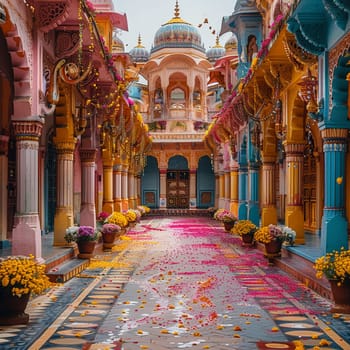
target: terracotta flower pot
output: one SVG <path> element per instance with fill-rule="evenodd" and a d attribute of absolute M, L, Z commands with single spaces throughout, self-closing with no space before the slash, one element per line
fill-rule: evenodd
<path fill-rule="evenodd" d="M 254 241 L 254 232 L 250 232 L 246 234 L 243 234 L 241 237 L 242 241 L 242 245 L 251 245 L 249 246 L 253 245 Z"/>
<path fill-rule="evenodd" d="M 225 231 L 230 232 L 231 230 L 234 226 L 235 222 L 233 221 L 231 222 L 223 222 L 223 223 L 225 230 Z"/>
<path fill-rule="evenodd" d="M 30 297 L 30 293 L 25 294 L 20 297 L 12 294 L 11 288 L 5 287 L 0 287 L 0 325 L 10 325 L 27 324 L 29 321 L 29 315 L 24 312 L 27 306 Z"/>
<path fill-rule="evenodd" d="M 77 243 L 79 252 L 78 257 L 79 258 L 84 259 L 88 259 L 92 257 L 96 243 L 96 241 L 78 241 Z"/>
<path fill-rule="evenodd" d="M 268 243 L 265 243 L 265 257 L 268 259 L 269 263 L 269 264 L 273 264 L 273 262 L 274 258 L 282 256 L 281 255 L 282 241 L 278 240 L 274 240 Z"/>
<path fill-rule="evenodd" d="M 281 252 L 282 242 L 279 240 L 274 240 L 268 243 L 265 243 L 265 252 L 268 254 L 279 254 Z"/>
<path fill-rule="evenodd" d="M 337 285 L 339 281 L 335 280 L 330 280 L 331 289 L 334 301 L 334 305 L 331 309 L 331 312 L 336 313 L 342 313 L 349 314 L 350 312 L 350 280 L 346 279 L 341 285 Z"/>
<path fill-rule="evenodd" d="M 103 247 L 103 249 L 110 249 L 114 246 L 114 242 L 116 238 L 119 233 L 118 231 L 113 231 L 115 232 L 102 233 Z"/>

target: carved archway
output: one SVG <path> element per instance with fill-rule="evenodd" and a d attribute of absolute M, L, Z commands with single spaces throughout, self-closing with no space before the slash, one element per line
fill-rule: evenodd
<path fill-rule="evenodd" d="M 13 76 L 14 95 L 13 110 L 13 115 L 31 116 L 32 112 L 30 100 L 30 96 L 32 95 L 31 86 L 31 71 L 30 64 L 27 59 L 27 54 L 24 48 L 24 46 L 18 30 L 17 26 L 11 18 L 11 15 L 6 7 L 5 9 L 6 13 L 6 22 L 0 25 L 0 29 L 1 29 L 5 38 L 8 52 L 10 56 L 12 66 Z M 30 42 L 29 38 L 27 42 Z"/>
<path fill-rule="evenodd" d="M 348 93 L 349 95 L 348 85 L 346 81 L 347 77 L 350 73 L 349 57 L 350 55 L 350 32 L 348 32 L 342 39 L 334 49 L 329 52 L 329 80 L 331 81 L 331 85 L 329 101 L 330 117 L 333 120 L 342 122 L 349 118 Z"/>

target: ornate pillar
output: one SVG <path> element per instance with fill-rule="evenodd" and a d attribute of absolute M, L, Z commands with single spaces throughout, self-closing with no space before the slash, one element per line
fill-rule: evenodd
<path fill-rule="evenodd" d="M 121 180 L 122 204 L 122 211 L 124 211 L 128 210 L 129 206 L 128 201 L 128 166 L 124 164 L 122 167 Z"/>
<path fill-rule="evenodd" d="M 112 213 L 114 209 L 113 194 L 113 160 L 105 159 L 103 159 L 103 205 L 102 210 L 108 213 Z"/>
<path fill-rule="evenodd" d="M 95 171 L 96 149 L 81 149 L 80 154 L 82 170 L 81 202 L 80 219 L 80 225 L 96 227 L 96 220 L 95 197 Z"/>
<path fill-rule="evenodd" d="M 247 210 L 247 199 L 248 177 L 248 169 L 247 164 L 240 164 L 239 171 L 239 196 L 238 203 L 239 201 L 238 208 L 238 216 L 239 220 L 246 220 L 248 215 Z"/>
<path fill-rule="evenodd" d="M 134 185 L 134 176 L 130 171 L 128 174 L 128 208 L 132 208 L 136 207 L 134 205 L 135 194 Z"/>
<path fill-rule="evenodd" d="M 41 232 L 38 209 L 38 198 L 39 194 L 38 187 L 38 171 L 39 139 L 42 129 L 42 121 L 38 119 L 31 121 L 15 121 L 13 124 L 16 137 L 16 163 L 17 175 L 16 179 L 17 183 L 17 197 L 16 212 L 14 220 L 14 228 L 12 234 L 12 255 L 26 255 L 33 254 L 37 260 L 42 261 Z"/>
<path fill-rule="evenodd" d="M 259 167 L 257 163 L 250 163 L 249 168 L 249 175 L 248 173 L 249 181 L 249 188 L 248 211 L 248 216 L 249 220 L 253 222 L 256 226 L 259 226 L 260 219 L 259 196 Z"/>
<path fill-rule="evenodd" d="M 220 171 L 218 175 L 219 177 L 218 181 L 219 189 L 219 208 L 225 208 L 225 185 L 224 176 L 224 172 Z"/>
<path fill-rule="evenodd" d="M 8 185 L 8 146 L 9 136 L 5 135 L 0 135 L 0 170 L 1 168 L 0 175 L 0 248 L 10 247 L 10 244 L 7 238 L 7 227 L 8 223 L 7 219 L 8 213 L 7 215 L 8 201 L 7 202 L 8 195 L 8 191 L 7 187 Z"/>
<path fill-rule="evenodd" d="M 46 158 L 45 151 L 45 146 L 41 145 L 39 148 L 38 170 L 39 192 L 38 209 L 39 207 L 39 220 L 42 233 L 45 233 L 46 228 L 45 227 L 45 216 L 47 208 L 46 200 L 45 195 L 45 156 Z"/>
<path fill-rule="evenodd" d="M 323 146 L 325 162 L 325 175 L 324 184 L 325 190 L 321 237 L 321 249 L 323 254 L 342 248 L 348 249 L 347 220 L 345 216 L 345 178 L 346 174 L 345 167 L 345 158 L 348 133 L 348 129 L 323 129 L 321 133 L 323 140 Z"/>
<path fill-rule="evenodd" d="M 73 225 L 74 221 L 73 206 L 73 158 L 76 140 L 73 137 L 67 140 L 54 138 L 54 141 L 57 153 L 57 193 L 56 210 L 54 220 L 54 246 L 61 246 L 68 245 L 64 238 L 67 228 Z"/>
<path fill-rule="evenodd" d="M 141 205 L 141 175 L 139 174 L 135 176 L 136 188 L 136 207 Z"/>
<path fill-rule="evenodd" d="M 215 205 L 213 205 L 217 208 L 221 207 L 220 206 L 219 204 L 220 202 L 220 178 L 219 174 L 215 172 Z"/>
<path fill-rule="evenodd" d="M 114 207 L 114 211 L 121 212 L 122 210 L 122 168 L 121 164 L 115 164 L 113 168 L 113 189 Z"/>
<path fill-rule="evenodd" d="M 305 244 L 304 233 L 304 223 L 303 200 L 303 167 L 305 143 L 289 143 L 288 141 L 284 144 L 286 155 L 287 172 L 286 177 L 286 186 L 287 190 L 286 197 L 286 207 L 285 224 L 296 231 L 296 244 Z"/>
<path fill-rule="evenodd" d="M 231 169 L 230 176 L 230 210 L 237 218 L 238 216 L 238 167 L 236 166 Z"/>
<path fill-rule="evenodd" d="M 196 169 L 190 169 L 190 191 L 189 195 L 190 199 L 190 208 L 196 208 L 197 204 L 196 192 L 197 177 L 197 173 Z"/>
<path fill-rule="evenodd" d="M 231 192 L 230 187 L 230 173 L 229 171 L 225 171 L 224 176 L 224 183 L 225 191 L 224 195 L 225 207 L 228 211 L 230 208 L 230 196 Z"/>
<path fill-rule="evenodd" d="M 166 180 L 167 170 L 165 169 L 159 169 L 160 173 L 160 203 L 159 201 L 160 208 L 165 208 L 167 207 L 166 198 Z"/>
<path fill-rule="evenodd" d="M 275 172 L 275 157 L 269 158 L 263 156 L 262 172 L 261 193 L 261 202 L 262 206 L 261 215 L 261 225 L 266 226 L 270 224 L 277 224 L 277 218 L 276 195 L 276 190 L 275 183 L 276 185 Z"/>

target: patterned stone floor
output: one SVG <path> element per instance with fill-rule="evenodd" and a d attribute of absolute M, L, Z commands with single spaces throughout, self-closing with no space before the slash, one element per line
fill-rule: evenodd
<path fill-rule="evenodd" d="M 214 221 L 207 218 L 196 218 L 175 217 L 143 221 L 122 240 L 118 241 L 113 252 L 98 255 L 80 276 L 55 287 L 43 296 L 32 299 L 26 311 L 30 316 L 30 323 L 25 326 L 0 327 L 0 349 L 40 349 L 61 350 L 84 349 L 121 349 L 125 350 L 148 349 L 154 350 L 194 348 L 199 349 L 316 349 L 350 349 L 350 315 L 329 313 L 331 303 L 310 290 L 274 266 L 269 265 L 261 252 L 251 247 L 242 247 L 239 239 L 227 233 Z"/>

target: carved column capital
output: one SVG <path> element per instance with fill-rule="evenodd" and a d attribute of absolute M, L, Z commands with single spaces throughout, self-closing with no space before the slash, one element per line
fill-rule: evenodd
<path fill-rule="evenodd" d="M 306 143 L 293 143 L 285 142 L 284 145 L 286 155 L 299 155 L 303 154 L 305 149 Z"/>
<path fill-rule="evenodd" d="M 96 158 L 96 153 L 97 153 L 96 149 L 80 149 L 80 157 L 82 162 L 95 162 Z"/>
<path fill-rule="evenodd" d="M 325 144 L 334 143 L 346 143 L 348 138 L 349 130 L 347 129 L 328 128 L 326 129 L 321 130 L 321 135 Z"/>
<path fill-rule="evenodd" d="M 41 134 L 43 123 L 40 121 L 14 121 L 13 124 L 15 135 L 17 140 L 38 141 Z"/>
<path fill-rule="evenodd" d="M 73 154 L 73 153 L 75 149 L 76 140 L 75 138 L 67 139 L 60 140 L 56 138 L 54 138 L 54 142 L 56 149 L 59 154 Z"/>

